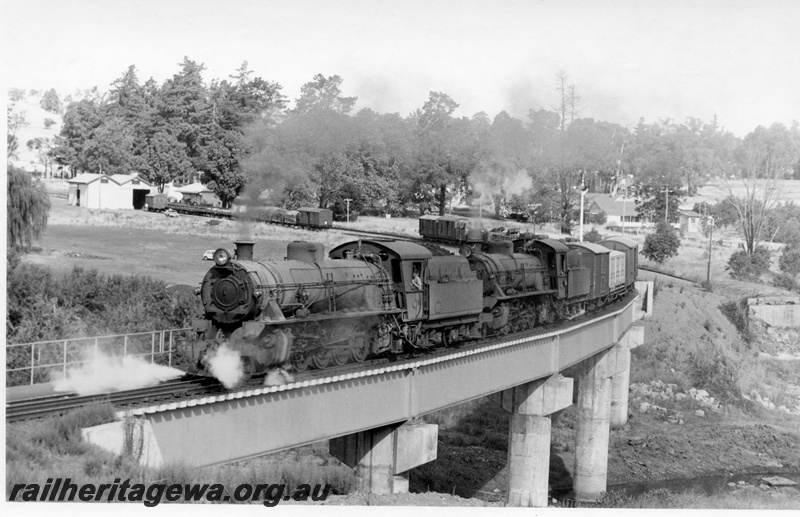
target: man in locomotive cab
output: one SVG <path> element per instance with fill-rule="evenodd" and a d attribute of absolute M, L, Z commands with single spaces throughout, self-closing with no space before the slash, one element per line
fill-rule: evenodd
<path fill-rule="evenodd" d="M 420 277 L 419 266 L 416 262 L 413 267 L 412 279 L 411 283 L 413 290 L 421 291 L 423 287 L 422 281 Z"/>

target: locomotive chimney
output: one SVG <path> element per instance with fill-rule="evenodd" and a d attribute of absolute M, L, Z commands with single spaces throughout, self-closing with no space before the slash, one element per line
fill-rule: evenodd
<path fill-rule="evenodd" d="M 254 241 L 235 241 L 234 243 L 236 247 L 236 256 L 238 260 L 251 261 L 253 260 L 253 255 Z"/>

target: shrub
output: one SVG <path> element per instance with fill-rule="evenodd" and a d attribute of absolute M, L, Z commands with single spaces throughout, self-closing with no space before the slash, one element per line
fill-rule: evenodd
<path fill-rule="evenodd" d="M 793 275 L 786 273 L 773 275 L 772 284 L 775 287 L 791 291 L 797 290 L 798 286 Z"/>
<path fill-rule="evenodd" d="M 770 253 L 768 249 L 762 246 L 757 246 L 752 254 L 748 254 L 745 250 L 738 251 L 732 254 L 726 267 L 732 277 L 739 280 L 757 280 L 760 276 L 768 271 L 770 266 Z"/>
<path fill-rule="evenodd" d="M 786 246 L 779 260 L 779 269 L 794 278 L 800 271 L 800 247 L 794 247 Z"/>
<path fill-rule="evenodd" d="M 664 221 L 658 224 L 655 232 L 647 235 L 642 251 L 642 254 L 649 259 L 661 264 L 666 260 L 678 254 L 678 250 L 680 246 L 680 239 L 676 230 Z"/>
<path fill-rule="evenodd" d="M 601 234 L 598 232 L 596 228 L 592 228 L 592 230 L 591 230 L 584 235 L 584 239 L 586 242 L 595 243 L 599 242 L 602 238 Z"/>

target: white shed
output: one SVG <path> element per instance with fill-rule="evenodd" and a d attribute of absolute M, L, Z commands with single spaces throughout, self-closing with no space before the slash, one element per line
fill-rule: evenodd
<path fill-rule="evenodd" d="M 128 175 L 115 175 L 109 176 L 104 174 L 86 173 L 69 180 L 69 204 L 79 206 L 96 209 L 140 209 L 144 207 L 146 195 L 152 190 L 152 186 L 145 180 L 136 174 Z"/>

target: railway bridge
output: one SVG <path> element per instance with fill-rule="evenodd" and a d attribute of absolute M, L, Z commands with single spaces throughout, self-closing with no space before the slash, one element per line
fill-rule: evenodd
<path fill-rule="evenodd" d="M 576 401 L 578 409 L 573 489 L 578 500 L 588 501 L 600 498 L 606 489 L 609 428 L 627 422 L 630 350 L 644 342 L 644 326 L 636 322 L 652 310 L 652 283 L 637 281 L 638 296 L 599 312 L 590 320 L 573 322 L 556 330 L 540 329 L 460 349 L 454 352 L 351 373 L 224 394 L 119 412 L 120 421 L 84 430 L 87 439 L 113 451 L 122 452 L 125 430 L 137 429 L 142 461 L 152 467 L 176 462 L 198 467 L 245 459 L 328 439 L 331 453 L 356 470 L 359 491 L 380 494 L 408 491 L 408 470 L 436 458 L 437 426 L 423 423 L 418 417 L 474 399 L 489 396 L 512 414 L 508 455 L 509 483 L 507 501 L 509 506 L 547 507 L 551 416 Z M 561 375 L 568 368 L 573 378 Z"/>

